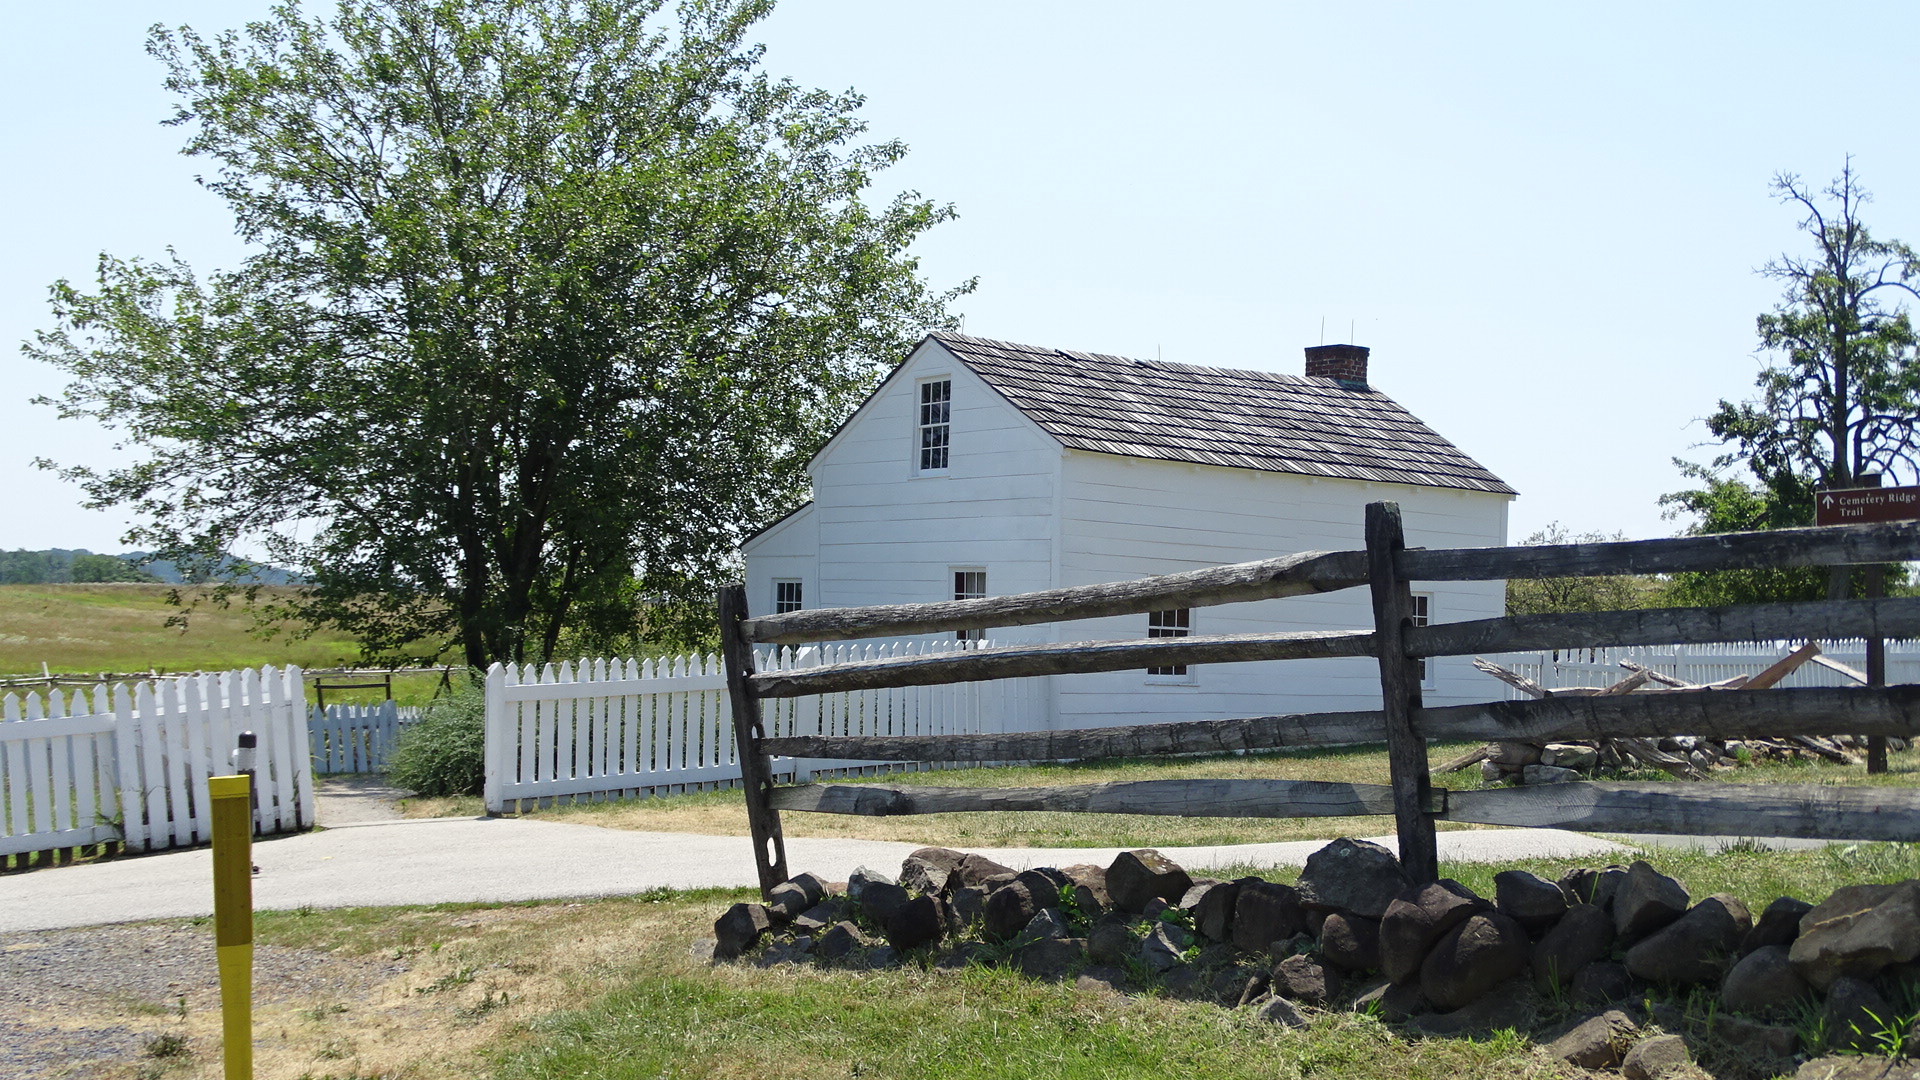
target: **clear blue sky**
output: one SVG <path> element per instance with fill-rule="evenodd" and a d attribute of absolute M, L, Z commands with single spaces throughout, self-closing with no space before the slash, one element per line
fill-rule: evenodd
<path fill-rule="evenodd" d="M 964 8 L 858 0 L 788 0 L 762 29 L 770 70 L 810 85 L 865 92 L 872 135 L 908 141 L 908 161 L 883 177 L 880 198 L 906 187 L 956 205 L 961 215 L 922 245 L 923 268 L 937 284 L 979 275 L 980 290 L 961 304 L 970 334 L 1186 362 L 1297 371 L 1306 345 L 1351 338 L 1372 348 L 1373 381 L 1519 489 L 1511 531 L 1515 540 L 1550 523 L 1637 537 L 1671 534 L 1655 500 L 1681 484 L 1669 458 L 1709 456 L 1699 419 L 1721 397 L 1746 397 L 1757 369 L 1752 324 L 1777 290 L 1752 272 L 1776 252 L 1802 248 L 1794 214 L 1768 197 L 1769 176 L 1785 169 L 1825 182 L 1850 152 L 1876 199 L 1867 216 L 1878 234 L 1920 243 L 1920 161 L 1910 77 L 1920 4 L 1295 4 L 975 3 Z M 47 324 L 46 285 L 60 277 L 89 281 L 98 252 L 159 258 L 170 245 L 202 272 L 242 257 L 220 202 L 193 184 L 200 163 L 180 156 L 158 65 L 142 52 L 146 28 L 156 20 L 212 33 L 260 15 L 266 0 L 92 0 L 11 7 L 0 55 L 9 167 L 0 172 L 0 399 L 0 476 L 10 513 L 0 520 L 0 548 L 66 546 L 118 551 L 124 516 L 78 510 L 77 493 L 28 461 L 109 462 L 111 435 L 26 404 L 61 381 L 11 348 Z"/>

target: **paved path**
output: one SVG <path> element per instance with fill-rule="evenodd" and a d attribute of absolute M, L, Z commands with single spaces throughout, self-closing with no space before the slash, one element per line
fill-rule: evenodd
<path fill-rule="evenodd" d="M 756 882 L 748 839 L 619 830 L 594 826 L 512 818 L 462 818 L 349 824 L 255 843 L 255 903 L 260 910 L 549 898 L 629 894 L 654 887 L 750 886 Z M 211 909 L 211 856 L 202 849 L 44 869 L 0 878 L 0 933 L 209 913 Z M 1607 840 L 1552 830 L 1490 830 L 1441 833 L 1442 859 L 1489 860 L 1536 856 L 1608 856 L 1625 849 Z M 792 837 L 786 843 L 789 867 L 840 881 L 862 864 L 889 872 L 918 844 Z M 1181 865 L 1197 870 L 1240 863 L 1262 866 L 1298 865 L 1325 840 L 1162 850 Z M 1121 849 L 977 849 L 980 853 L 1017 869 L 1038 865 L 1107 864 Z"/>

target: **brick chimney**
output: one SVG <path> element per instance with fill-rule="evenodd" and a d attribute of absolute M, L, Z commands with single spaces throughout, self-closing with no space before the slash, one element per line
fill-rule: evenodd
<path fill-rule="evenodd" d="M 1347 383 L 1367 384 L 1369 348 L 1350 344 L 1333 344 L 1305 348 L 1305 376 L 1331 378 Z"/>

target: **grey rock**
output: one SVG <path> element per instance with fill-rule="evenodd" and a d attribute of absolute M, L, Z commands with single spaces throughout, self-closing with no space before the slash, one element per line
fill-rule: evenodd
<path fill-rule="evenodd" d="M 1495 874 L 1496 908 L 1518 922 L 1530 935 L 1539 935 L 1554 925 L 1566 912 L 1568 907 L 1565 895 L 1557 885 L 1525 871 L 1510 870 Z"/>
<path fill-rule="evenodd" d="M 1491 784 L 1500 782 L 1509 775 L 1509 769 L 1492 760 L 1482 760 L 1478 767 L 1483 782 Z"/>
<path fill-rule="evenodd" d="M 766 907 L 756 903 L 735 903 L 714 922 L 714 931 L 716 940 L 715 957 L 724 960 L 734 959 L 755 945 L 771 929 L 771 921 Z"/>
<path fill-rule="evenodd" d="M 1106 965 L 1096 965 L 1082 970 L 1076 977 L 1075 988 L 1080 991 L 1114 995 L 1124 994 L 1128 983 L 1128 975 L 1122 968 Z"/>
<path fill-rule="evenodd" d="M 872 926 L 884 929 L 897 911 L 908 904 L 911 898 L 907 890 L 896 884 L 878 880 L 869 880 L 863 884 L 857 899 L 862 914 Z"/>
<path fill-rule="evenodd" d="M 1410 885 L 1403 868 L 1391 851 L 1373 842 L 1343 838 L 1328 844 L 1309 856 L 1298 880 L 1296 890 L 1303 906 L 1314 910 L 1348 912 L 1376 920 L 1383 916 L 1387 906 Z"/>
<path fill-rule="evenodd" d="M 1893 1009 L 1881 994 L 1867 981 L 1849 976 L 1839 976 L 1828 989 L 1823 1014 L 1825 1021 L 1826 1043 L 1824 1050 L 1836 1051 L 1868 1052 L 1879 1048 L 1880 1042 L 1875 1038 L 1894 1017 Z"/>
<path fill-rule="evenodd" d="M 987 891 L 983 886 L 964 886 L 952 891 L 949 897 L 949 901 L 952 918 L 959 922 L 962 929 L 983 920 Z"/>
<path fill-rule="evenodd" d="M 1380 969 L 1395 982 L 1406 982 L 1416 977 L 1428 951 L 1439 936 L 1473 914 L 1489 909 L 1490 905 L 1457 881 L 1442 880 L 1412 889 L 1389 904 L 1380 924 Z"/>
<path fill-rule="evenodd" d="M 796 932 L 815 933 L 840 920 L 840 905 L 834 901 L 823 901 L 794 917 L 790 925 Z"/>
<path fill-rule="evenodd" d="M 1252 878 L 1241 880 L 1236 894 L 1231 937 L 1233 944 L 1245 952 L 1257 954 L 1269 949 L 1273 942 L 1291 938 L 1305 929 L 1305 915 L 1296 891 L 1290 886 Z"/>
<path fill-rule="evenodd" d="M 944 935 L 947 925 L 947 915 L 944 904 L 936 894 L 921 894 L 894 910 L 883 925 L 888 942 L 894 949 L 901 952 L 938 942 Z"/>
<path fill-rule="evenodd" d="M 1568 908 L 1564 916 L 1544 934 L 1532 950 L 1530 961 L 1535 986 L 1544 992 L 1569 986 L 1578 972 L 1587 965 L 1610 954 L 1614 938 L 1613 921 L 1598 907 L 1584 903 L 1577 903 Z"/>
<path fill-rule="evenodd" d="M 1320 955 L 1326 963 L 1345 971 L 1357 973 L 1376 969 L 1380 966 L 1379 939 L 1379 922 L 1356 915 L 1335 912 L 1328 915 L 1323 924 L 1320 939 Z"/>
<path fill-rule="evenodd" d="M 1599 756 L 1596 748 L 1579 744 L 1555 743 L 1546 745 L 1543 751 L 1542 762 L 1561 768 L 1583 772 L 1597 767 Z M 1549 753 L 1554 757 L 1552 761 L 1546 761 Z"/>
<path fill-rule="evenodd" d="M 1710 1033 L 1719 1040 L 1750 1054 L 1783 1061 L 1792 1058 L 1799 1050 L 1799 1035 L 1794 1027 L 1781 1024 L 1770 1024 L 1746 1017 L 1722 1014 L 1714 1017 L 1709 1028 Z"/>
<path fill-rule="evenodd" d="M 1072 936 L 1059 908 L 1045 908 L 1036 914 L 1029 923 L 1017 936 L 1016 941 L 1022 943 L 1031 942 L 1045 939 L 1062 940 Z"/>
<path fill-rule="evenodd" d="M 1146 904 L 1138 914 L 1148 921 L 1158 920 L 1163 913 L 1173 907 L 1168 901 L 1160 897 L 1154 897 L 1148 900 Z"/>
<path fill-rule="evenodd" d="M 1235 1007 L 1244 1007 L 1268 996 L 1271 988 L 1270 973 L 1258 972 L 1249 977 L 1246 981 Z"/>
<path fill-rule="evenodd" d="M 1014 964 L 1029 977 L 1050 980 L 1062 978 L 1071 970 L 1087 960 L 1086 940 L 1075 938 L 1045 938 L 1036 940 L 1018 949 L 1013 955 Z"/>
<path fill-rule="evenodd" d="M 896 885 L 893 879 L 870 868 L 863 866 L 855 869 L 848 879 L 846 892 L 849 897 L 857 902 L 862 900 L 866 887 L 870 884 Z"/>
<path fill-rule="evenodd" d="M 1106 887 L 1115 907 L 1122 911 L 1138 913 L 1144 912 L 1150 900 L 1157 898 L 1170 904 L 1179 901 L 1193 882 L 1185 870 L 1152 848 L 1120 852 L 1106 871 Z"/>
<path fill-rule="evenodd" d="M 814 950 L 815 954 L 826 960 L 840 960 L 868 944 L 866 938 L 852 922 L 842 921 L 829 928 L 821 936 Z"/>
<path fill-rule="evenodd" d="M 1592 904 L 1595 886 L 1598 878 L 1598 871 L 1585 867 L 1576 867 L 1565 872 L 1557 883 L 1570 904 L 1583 903 Z"/>
<path fill-rule="evenodd" d="M 1440 937 L 1422 965 L 1419 983 L 1422 995 L 1442 1011 L 1459 1009 L 1491 988 L 1523 972 L 1528 966 L 1529 950 L 1524 930 L 1510 918 L 1496 911 L 1474 915 Z"/>
<path fill-rule="evenodd" d="M 1324 965 L 1317 959 L 1304 955 L 1294 955 L 1283 959 L 1272 968 L 1270 975 L 1270 985 L 1272 992 L 1280 996 L 1312 1004 L 1322 1004 L 1329 998 L 1329 975 Z"/>
<path fill-rule="evenodd" d="M 1283 997 L 1273 997 L 1261 1006 L 1257 1014 L 1260 1019 L 1280 1024 L 1290 1028 L 1306 1027 L 1311 1021 L 1301 1010 Z"/>
<path fill-rule="evenodd" d="M 1164 973 L 1184 963 L 1184 953 L 1192 944 L 1191 936 L 1183 929 L 1163 922 L 1157 923 L 1138 948 L 1136 955 L 1151 971 Z"/>
<path fill-rule="evenodd" d="M 963 886 L 983 886 L 989 877 L 1014 874 L 1013 870 L 984 857 L 960 852 L 951 848 L 928 847 L 913 851 L 907 858 L 921 860 L 947 872 L 948 877 L 947 888 L 951 889 Z"/>
<path fill-rule="evenodd" d="M 1677 880 L 1659 873 L 1643 860 L 1635 860 L 1611 900 L 1617 938 L 1627 942 L 1637 941 L 1679 919 L 1688 909 L 1690 898 L 1686 890 Z"/>
<path fill-rule="evenodd" d="M 1091 864 L 1076 864 L 1062 868 L 1061 871 L 1076 889 L 1083 888 L 1088 890 L 1098 909 L 1103 910 L 1111 906 L 1111 901 L 1106 884 L 1106 868 Z"/>
<path fill-rule="evenodd" d="M 1488 760 L 1500 765 L 1516 768 L 1537 764 L 1541 759 L 1542 745 L 1517 741 L 1501 741 L 1491 744 Z"/>
<path fill-rule="evenodd" d="M 1629 997 L 1635 989 L 1634 980 L 1623 964 L 1608 960 L 1597 960 L 1582 967 L 1575 972 L 1570 987 L 1571 998 L 1579 1005 L 1602 1005 Z"/>
<path fill-rule="evenodd" d="M 755 961 L 756 966 L 760 968 L 769 968 L 782 964 L 799 962 L 807 959 L 807 950 L 796 947 L 795 943 L 783 942 L 776 942 L 769 945 Z"/>
<path fill-rule="evenodd" d="M 1619 891 L 1628 880 L 1629 874 L 1625 867 L 1610 866 L 1595 874 L 1592 897 L 1587 901 L 1607 912 L 1610 916 L 1614 913 L 1613 902 Z"/>
<path fill-rule="evenodd" d="M 1463 1007 L 1449 1012 L 1414 1016 L 1409 1025 L 1425 1034 L 1445 1036 L 1508 1029 L 1524 1030 L 1533 1026 L 1538 1016 L 1523 980 L 1510 980 L 1481 995 Z"/>
<path fill-rule="evenodd" d="M 1728 971 L 1721 988 L 1721 1002 L 1730 1011 L 1743 1013 L 1768 1014 L 1783 1011 L 1812 992 L 1811 987 L 1790 963 L 1788 946 L 1768 944 L 1747 954 Z"/>
<path fill-rule="evenodd" d="M 1794 1075 L 1794 1080 L 1920 1080 L 1920 1063 L 1896 1063 L 1883 1058 L 1828 1056 L 1810 1060 L 1801 1065 Z"/>
<path fill-rule="evenodd" d="M 1728 969 L 1741 940 L 1751 928 L 1751 918 L 1743 904 L 1730 894 L 1715 894 L 1691 908 L 1684 916 L 1636 944 L 1626 954 L 1627 969 L 1637 977 L 1667 986 L 1720 981 Z"/>
<path fill-rule="evenodd" d="M 1541 764 L 1535 764 L 1522 767 L 1522 783 L 1530 786 L 1573 782 L 1581 779 L 1581 774 L 1573 769 Z"/>
<path fill-rule="evenodd" d="M 1782 896 L 1771 902 L 1741 943 L 1740 950 L 1743 955 L 1768 946 L 1790 946 L 1799 934 L 1801 920 L 1812 910 L 1813 905 L 1797 898 Z"/>
<path fill-rule="evenodd" d="M 1178 998 L 1191 998 L 1197 996 L 1201 989 L 1201 975 L 1198 969 L 1192 965 L 1181 964 L 1160 974 L 1160 987 L 1167 996 Z"/>
<path fill-rule="evenodd" d="M 1625 1013 L 1618 1010 L 1609 1010 L 1582 1020 L 1547 1046 L 1547 1053 L 1554 1058 L 1587 1069 L 1610 1068 L 1620 1062 L 1637 1027 Z"/>
<path fill-rule="evenodd" d="M 1005 941 L 1013 938 L 1028 926 L 1039 912 L 1050 905 L 1035 896 L 1031 884 L 1027 881 L 1016 879 L 1001 886 L 989 895 L 984 906 L 982 920 L 983 933 L 991 939 Z M 1057 904 L 1057 891 L 1048 898 L 1052 904 Z M 1052 884 L 1042 882 L 1043 887 L 1052 892 Z"/>
<path fill-rule="evenodd" d="M 789 880 L 776 886 L 769 892 L 766 907 L 770 920 L 776 925 L 785 925 L 818 903 L 817 899 L 810 900 L 802 887 Z"/>
<path fill-rule="evenodd" d="M 1635 1044 L 1624 1057 L 1621 1064 L 1621 1073 L 1629 1080 L 1657 1080 L 1685 1070 L 1693 1063 L 1683 1037 L 1669 1034 L 1652 1036 Z"/>
<path fill-rule="evenodd" d="M 1088 955 L 1093 964 L 1118 966 L 1124 963 L 1125 958 L 1134 954 L 1137 944 L 1133 934 L 1125 924 L 1103 921 L 1092 927 L 1088 940 Z"/>
<path fill-rule="evenodd" d="M 926 859 L 910 855 L 903 862 L 898 884 L 910 891 L 924 895 L 943 895 L 952 876 L 952 868 Z"/>
<path fill-rule="evenodd" d="M 874 970 L 881 970 L 899 966 L 900 958 L 896 950 L 887 945 L 880 945 L 869 948 L 861 959 L 861 966 Z"/>
<path fill-rule="evenodd" d="M 717 943 L 715 939 L 708 938 L 696 940 L 689 949 L 689 956 L 698 963 L 710 963 L 714 961 Z"/>
<path fill-rule="evenodd" d="M 1230 942 L 1233 917 L 1241 885 L 1236 882 L 1211 882 L 1192 886 L 1182 898 L 1181 907 L 1192 913 L 1195 925 L 1202 937 L 1215 942 Z"/>
<path fill-rule="evenodd" d="M 1841 977 L 1871 978 L 1889 966 L 1914 960 L 1920 953 L 1920 879 L 1893 884 L 1844 886 L 1802 917 L 1800 932 L 1789 952 L 1796 969 L 1817 989 L 1825 990 Z"/>
<path fill-rule="evenodd" d="M 1356 994 L 1351 1007 L 1353 1011 L 1363 1013 L 1377 1013 L 1380 1019 L 1394 1023 L 1403 1022 L 1411 1017 L 1428 1011 L 1431 1005 L 1422 995 L 1416 984 L 1396 984 L 1384 978 L 1362 987 Z"/>

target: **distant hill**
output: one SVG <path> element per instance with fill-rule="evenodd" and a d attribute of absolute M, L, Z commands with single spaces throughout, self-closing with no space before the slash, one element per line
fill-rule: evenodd
<path fill-rule="evenodd" d="M 148 552 L 131 552 L 115 555 L 96 554 L 85 549 L 56 549 L 0 551 L 0 585 L 114 582 L 140 582 L 170 584 L 191 584 L 172 561 L 152 559 Z M 277 567 L 266 566 L 238 579 L 242 582 L 275 585 L 299 584 L 303 580 L 291 572 Z M 224 555 L 219 563 L 218 578 L 235 565 L 236 560 Z"/>

